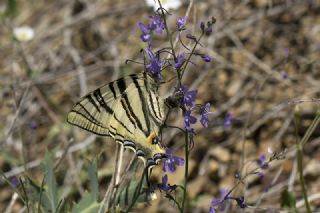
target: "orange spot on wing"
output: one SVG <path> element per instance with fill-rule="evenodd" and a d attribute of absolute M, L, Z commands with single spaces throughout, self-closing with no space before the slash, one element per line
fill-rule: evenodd
<path fill-rule="evenodd" d="M 149 137 L 148 139 L 148 143 L 151 145 L 153 145 L 153 139 L 156 138 L 156 134 L 153 132 L 152 132 Z"/>

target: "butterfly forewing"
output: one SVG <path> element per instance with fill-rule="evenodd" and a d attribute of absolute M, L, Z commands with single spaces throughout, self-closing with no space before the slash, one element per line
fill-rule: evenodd
<path fill-rule="evenodd" d="M 79 127 L 99 135 L 109 135 L 109 122 L 112 117 L 114 113 L 114 109 L 120 99 L 119 98 L 125 90 L 125 88 L 119 88 L 118 85 L 123 85 L 130 84 L 130 78 L 126 77 L 110 83 L 97 89 L 83 97 L 73 108 L 69 114 L 67 119 L 69 123 L 73 124 Z M 117 82 L 128 82 L 126 83 L 119 83 Z M 138 78 L 142 76 L 137 76 Z"/>

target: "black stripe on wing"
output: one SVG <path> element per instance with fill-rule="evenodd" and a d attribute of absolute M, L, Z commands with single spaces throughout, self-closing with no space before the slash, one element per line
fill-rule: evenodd
<path fill-rule="evenodd" d="M 88 100 L 94 107 L 99 113 L 100 111 L 100 110 L 98 106 L 92 97 L 91 94 L 89 94 L 84 98 L 88 99 Z"/>
<path fill-rule="evenodd" d="M 124 128 L 126 129 L 126 132 L 127 130 L 130 134 L 134 135 L 134 133 L 129 130 L 126 125 L 117 118 L 115 114 L 113 115 L 115 116 L 113 116 L 116 121 Z"/>
<path fill-rule="evenodd" d="M 136 128 L 136 124 L 129 111 L 126 103 L 124 99 L 120 98 L 122 99 L 120 101 L 123 108 L 125 112 L 127 117 L 134 127 Z"/>
<path fill-rule="evenodd" d="M 135 86 L 138 91 L 139 97 L 143 112 L 144 118 L 146 125 L 147 128 L 146 135 L 150 135 L 150 121 L 148 117 L 149 113 L 147 107 L 147 103 L 145 97 L 139 84 L 137 80 L 138 79 L 132 78 L 133 81 Z"/>
<path fill-rule="evenodd" d="M 126 79 L 124 78 L 120 78 L 122 79 L 119 79 L 115 82 L 117 82 L 117 86 L 120 92 L 120 94 L 123 94 L 127 88 L 126 81 Z"/>
<path fill-rule="evenodd" d="M 151 92 L 149 92 L 149 106 L 151 106 L 151 109 L 153 114 L 157 119 L 161 121 L 162 119 L 163 118 L 159 117 L 155 110 L 155 106 L 154 105 L 155 101 L 153 99 Z M 157 106 L 156 105 L 157 109 L 161 108 L 158 106 Z"/>
<path fill-rule="evenodd" d="M 162 116 L 159 102 L 159 98 L 160 97 L 156 96 L 157 105 L 158 107 L 159 117 L 162 118 L 163 118 L 163 114 Z"/>
<path fill-rule="evenodd" d="M 112 136 L 109 133 L 109 130 L 102 126 L 94 123 L 95 125 L 100 127 L 106 130 L 108 133 L 104 133 L 104 134 L 96 132 L 91 129 L 87 128 L 84 126 L 78 123 L 72 122 L 72 121 L 68 119 L 67 121 L 73 125 L 85 130 L 86 130 L 94 134 L 102 136 Z M 88 118 L 79 112 L 77 111 L 70 111 L 73 112 L 86 119 L 88 119 Z"/>
<path fill-rule="evenodd" d="M 139 119 L 134 112 L 132 107 L 130 103 L 128 98 L 127 93 L 123 93 L 125 94 L 122 94 L 123 99 L 120 100 L 124 100 L 126 104 L 127 108 L 130 111 L 126 113 L 128 113 L 132 116 L 135 121 L 135 122 L 140 130 L 147 136 L 149 135 L 143 128 L 141 123 Z M 122 105 L 124 105 L 123 103 Z"/>
<path fill-rule="evenodd" d="M 110 82 L 112 83 L 108 83 L 110 84 L 108 85 L 111 92 L 112 92 L 114 99 L 117 99 L 117 95 L 113 84 L 114 84 L 114 82 Z"/>
<path fill-rule="evenodd" d="M 99 122 L 96 118 L 91 115 L 89 111 L 85 108 L 86 107 L 82 105 L 81 102 L 77 103 L 77 105 L 79 105 L 85 112 L 90 118 L 89 118 L 80 112 L 73 110 L 71 111 L 76 113 L 79 114 L 80 114 L 88 120 L 97 125 L 101 125 L 102 126 L 101 122 Z"/>
<path fill-rule="evenodd" d="M 108 114 L 113 114 L 114 112 L 107 104 L 102 96 L 101 92 L 101 88 L 97 88 L 99 89 L 96 89 L 93 93 L 94 96 L 100 105 L 102 107 L 103 107 Z"/>

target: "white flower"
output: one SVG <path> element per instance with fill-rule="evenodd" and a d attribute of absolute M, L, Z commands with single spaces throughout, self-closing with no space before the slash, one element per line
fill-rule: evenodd
<path fill-rule="evenodd" d="M 23 42 L 29 41 L 33 39 L 34 35 L 34 31 L 31 27 L 27 26 L 24 26 L 20 27 L 14 28 L 13 32 L 14 36 L 18 41 Z"/>
<path fill-rule="evenodd" d="M 173 9 L 174 10 L 179 8 L 182 4 L 181 0 L 160 0 L 162 7 L 167 10 Z M 153 8 L 155 11 L 160 7 L 158 3 L 158 0 L 145 0 L 145 1 L 148 6 L 153 7 Z"/>

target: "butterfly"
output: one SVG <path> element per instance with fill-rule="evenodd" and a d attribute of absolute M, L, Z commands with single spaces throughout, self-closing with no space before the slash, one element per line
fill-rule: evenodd
<path fill-rule="evenodd" d="M 160 139 L 160 135 L 161 128 L 165 121 L 168 111 L 165 101 L 159 94 L 158 90 L 160 82 L 152 77 L 144 71 L 143 73 L 129 75 L 98 88 L 84 96 L 76 103 L 68 114 L 67 121 L 72 124 L 95 134 L 103 136 L 110 136 L 118 143 L 123 144 L 124 148 L 128 148 L 134 151 L 138 157 L 143 161 L 147 172 L 147 177 L 149 177 L 153 167 L 158 164 L 161 159 L 165 157 L 165 149 L 161 144 Z"/>

